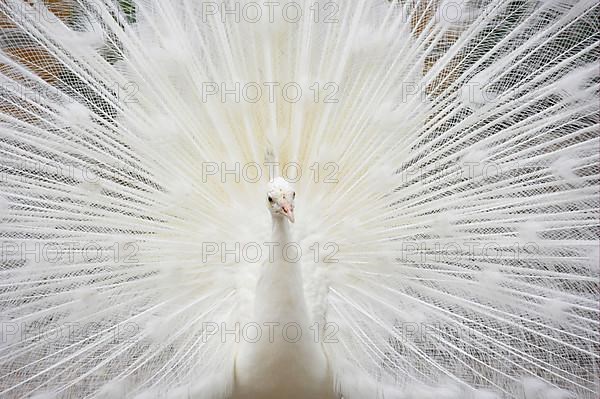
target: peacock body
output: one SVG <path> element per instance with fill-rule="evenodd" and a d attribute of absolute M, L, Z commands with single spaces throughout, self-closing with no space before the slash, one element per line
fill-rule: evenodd
<path fill-rule="evenodd" d="M 260 3 L 247 1 L 132 0 L 29 1 L 1 1 L 0 203 L 1 287 L 0 398 L 224 398 L 243 399 L 504 398 L 541 399 L 598 397 L 599 389 L 599 312 L 598 19 L 600 8 L 596 1 L 476 0 L 345 1 Z"/>

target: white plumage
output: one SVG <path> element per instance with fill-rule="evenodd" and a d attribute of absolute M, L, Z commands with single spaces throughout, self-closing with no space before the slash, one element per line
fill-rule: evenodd
<path fill-rule="evenodd" d="M 594 1 L 354 1 L 257 3 L 241 2 L 76 0 L 64 14 L 39 2 L 6 1 L 0 3 L 2 27 L 0 127 L 0 196 L 1 288 L 0 397 L 15 398 L 318 398 L 322 399 L 423 398 L 592 398 L 598 396 L 598 176 L 598 4 Z M 253 339 L 256 324 L 262 327 L 260 339 Z"/>

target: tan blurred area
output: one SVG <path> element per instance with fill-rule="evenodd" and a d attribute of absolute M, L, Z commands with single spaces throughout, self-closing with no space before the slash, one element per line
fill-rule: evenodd
<path fill-rule="evenodd" d="M 4 53 L 17 62 L 31 70 L 42 79 L 50 84 L 54 84 L 59 78 L 61 67 L 60 63 L 47 51 L 40 47 L 30 43 L 19 43 L 19 41 L 14 42 L 5 40 L 1 43 Z M 71 20 L 73 13 L 73 0 L 44 0 L 49 12 L 60 18 L 63 22 L 67 23 Z M 7 15 L 0 10 L 0 30 L 3 37 L 18 36 L 21 28 L 15 23 L 16 17 Z M 13 116 L 26 121 L 31 121 L 32 115 L 26 112 L 18 104 L 13 101 L 0 101 L 0 112 Z M 0 62 L 0 72 L 14 80 L 24 82 L 23 75 L 5 63 Z M 24 4 L 24 13 L 28 4 L 32 4 L 32 0 L 22 0 Z M 6 0 L 0 0 L 0 2 L 6 2 Z"/>
<path fill-rule="evenodd" d="M 43 2 L 45 3 L 49 10 L 51 12 L 62 20 L 66 22 L 68 21 L 72 14 L 73 4 L 73 0 L 44 0 Z M 0 13 L 0 28 L 16 28 L 15 24 L 11 22 L 10 18 L 1 12 Z M 32 4 L 32 0 L 21 0 L 25 3 Z M 0 2 L 4 2 L 7 0 L 0 0 Z"/>
<path fill-rule="evenodd" d="M 409 0 L 399 2 L 403 4 L 409 1 L 412 8 L 412 12 L 410 21 L 414 36 L 417 37 L 424 33 L 427 26 L 435 16 L 440 5 L 438 0 L 429 2 Z M 455 59 L 446 66 L 425 89 L 427 94 L 435 96 L 447 89 L 450 85 L 460 74 L 459 70 L 455 66 L 459 64 L 460 59 Z M 444 35 L 441 42 L 444 43 L 444 48 L 437 48 L 428 55 L 424 63 L 422 74 L 426 75 L 437 61 L 445 54 L 446 50 L 458 40 L 459 36 L 458 32 L 447 31 Z"/>
<path fill-rule="evenodd" d="M 28 68 L 49 84 L 54 84 L 60 77 L 61 65 L 50 53 L 43 48 L 25 44 L 17 45 L 13 43 L 2 43 L 2 47 L 5 53 L 20 64 Z M 439 1 L 394 0 L 402 4 L 408 3 L 411 10 L 410 23 L 415 37 L 429 34 L 425 30 L 434 17 L 439 6 Z M 449 62 L 444 70 L 440 72 L 425 89 L 426 93 L 434 96 L 438 95 L 451 85 L 460 73 L 460 69 L 453 67 L 460 62 L 460 57 Z M 442 41 L 444 46 L 433 51 L 428 55 L 423 66 L 422 75 L 426 75 L 451 45 L 457 41 L 459 36 L 458 32 L 446 32 Z M 74 0 L 43 0 L 49 10 L 67 24 L 72 20 L 74 12 Z M 17 33 L 20 28 L 13 22 L 11 18 L 0 11 L 0 31 Z M 13 70 L 6 64 L 0 63 L 0 73 L 9 76 L 13 79 L 19 81 L 23 81 L 22 74 Z M 0 110 L 15 115 L 20 114 L 19 110 L 3 101 L 0 104 Z M 22 0 L 24 4 L 32 4 L 33 0 Z M 0 0 L 1 3 L 8 0 Z M 8 111 L 7 107 L 13 109 Z"/>
<path fill-rule="evenodd" d="M 4 46 L 4 51 L 15 60 L 31 69 L 43 79 L 50 83 L 56 80 L 59 69 L 59 65 L 48 52 L 43 49 L 32 46 Z M 43 0 L 47 6 L 49 11 L 66 23 L 68 23 L 73 13 L 73 0 Z M 18 31 L 19 27 L 12 21 L 10 17 L 0 11 L 0 29 L 13 31 Z M 7 74 L 7 65 L 0 63 L 0 72 Z M 25 3 L 31 4 L 32 0 L 21 0 Z M 1 3 L 7 0 L 0 0 Z"/>

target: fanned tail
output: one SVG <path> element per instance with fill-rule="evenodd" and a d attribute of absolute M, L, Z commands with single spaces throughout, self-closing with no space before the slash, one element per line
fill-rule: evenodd
<path fill-rule="evenodd" d="M 342 1 L 317 3 L 320 12 L 294 23 L 276 14 L 275 20 L 233 22 L 219 12 L 208 15 L 212 2 L 147 0 L 124 2 L 79 0 L 63 10 L 40 2 L 0 1 L 0 21 L 3 26 L 0 57 L 0 189 L 1 291 L 0 396 L 20 398 L 43 393 L 63 397 L 221 396 L 229 394 L 236 340 L 222 332 L 247 318 L 257 263 L 225 253 L 250 243 L 267 243 L 270 229 L 264 203 L 265 163 L 275 162 L 297 189 L 295 234 L 302 249 L 306 293 L 340 391 L 349 398 L 395 397 L 518 398 L 595 397 L 598 393 L 598 183 L 598 4 L 594 1 Z M 261 99 L 236 91 L 263 88 Z M 298 102 L 283 86 L 304 92 Z M 312 2 L 300 1 L 303 10 L 311 10 Z"/>

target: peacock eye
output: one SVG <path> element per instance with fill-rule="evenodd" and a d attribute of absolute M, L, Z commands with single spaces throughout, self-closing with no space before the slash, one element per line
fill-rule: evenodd
<path fill-rule="evenodd" d="M 273 201 L 273 200 L 271 196 L 268 196 L 268 200 L 271 204 Z"/>

